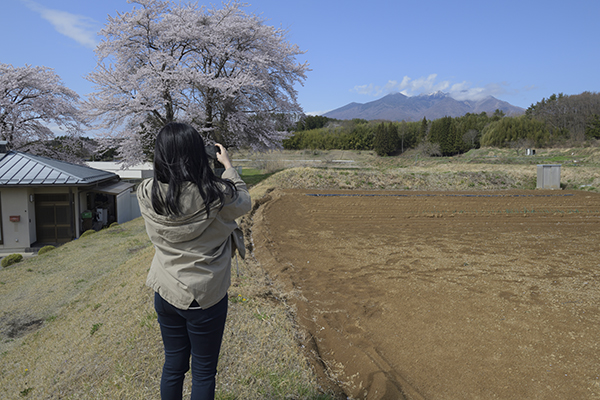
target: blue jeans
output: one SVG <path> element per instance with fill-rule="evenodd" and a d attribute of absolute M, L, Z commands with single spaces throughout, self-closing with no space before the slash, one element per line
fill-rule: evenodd
<path fill-rule="evenodd" d="M 176 308 L 162 298 L 159 294 L 155 292 L 155 307 L 158 317 L 165 350 L 165 359 L 160 386 L 162 400 L 182 400 L 182 393 L 184 377 L 190 366 L 190 354 L 192 361 L 192 391 L 191 400 L 201 400 L 214 399 L 215 389 L 215 377 L 217 370 L 217 365 L 224 329 L 228 306 L 227 295 L 217 304 L 207 309 L 183 310 Z"/>

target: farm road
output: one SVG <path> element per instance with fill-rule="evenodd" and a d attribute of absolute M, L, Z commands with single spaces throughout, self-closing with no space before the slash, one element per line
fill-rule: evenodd
<path fill-rule="evenodd" d="M 600 194 L 556 191 L 446 192 L 387 192 L 275 190 L 254 215 L 253 235 L 257 258 L 273 278 L 283 282 L 296 300 L 299 322 L 309 333 L 307 341 L 326 367 L 329 376 L 340 382 L 351 398 L 384 399 L 533 399 L 600 398 L 600 348 L 598 343 L 600 283 Z"/>

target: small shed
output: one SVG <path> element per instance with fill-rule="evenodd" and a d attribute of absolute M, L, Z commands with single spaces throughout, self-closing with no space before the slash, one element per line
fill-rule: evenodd
<path fill-rule="evenodd" d="M 560 184 L 561 164 L 542 164 L 537 166 L 537 189 L 561 189 Z"/>
<path fill-rule="evenodd" d="M 113 222 L 124 222 L 139 216 L 139 210 L 135 210 L 131 202 L 134 183 L 121 182 L 119 176 L 114 173 L 17 151 L 10 151 L 6 153 L 0 153 L 0 249 L 9 249 L 13 251 L 21 251 L 47 244 L 60 244 L 79 237 L 84 231 L 92 228 L 99 229 Z"/>

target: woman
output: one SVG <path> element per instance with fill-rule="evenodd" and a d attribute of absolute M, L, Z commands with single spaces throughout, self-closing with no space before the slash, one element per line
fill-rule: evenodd
<path fill-rule="evenodd" d="M 214 399 L 216 370 L 227 312 L 227 291 L 230 284 L 231 257 L 237 247 L 243 256 L 243 238 L 235 220 L 250 210 L 251 200 L 245 184 L 232 166 L 226 148 L 216 143 L 216 158 L 226 168 L 221 178 L 216 177 L 211 169 L 203 140 L 196 130 L 189 125 L 178 123 L 169 123 L 157 134 L 154 161 L 154 178 L 143 181 L 137 191 L 140 206 L 148 234 L 155 247 L 155 253 L 146 282 L 155 292 L 155 305 L 164 345 L 165 359 L 160 387 L 162 399 L 181 399 L 184 376 L 189 368 L 191 354 L 192 378 L 192 399 Z"/>

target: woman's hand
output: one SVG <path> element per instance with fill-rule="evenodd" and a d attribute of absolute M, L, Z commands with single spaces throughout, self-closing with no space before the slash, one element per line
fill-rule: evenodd
<path fill-rule="evenodd" d="M 229 156 L 225 147 L 219 143 L 215 143 L 215 146 L 217 146 L 217 150 L 216 157 L 219 162 L 223 165 L 225 169 L 231 168 L 232 166 Z"/>

